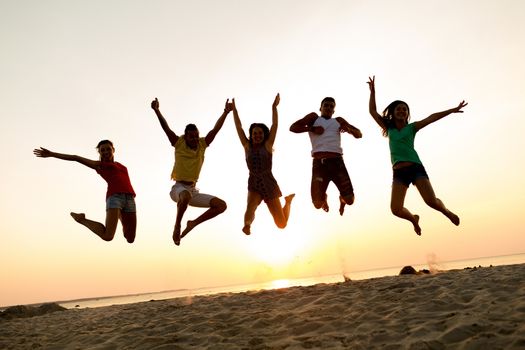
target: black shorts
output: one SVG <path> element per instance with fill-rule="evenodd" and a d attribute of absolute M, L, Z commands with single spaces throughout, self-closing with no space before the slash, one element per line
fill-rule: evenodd
<path fill-rule="evenodd" d="M 429 179 L 429 178 L 423 165 L 415 163 L 408 166 L 393 170 L 393 182 L 402 184 L 408 187 L 411 183 L 415 183 L 415 180 L 419 178 L 424 178 Z"/>
<path fill-rule="evenodd" d="M 321 202 L 325 200 L 327 187 L 332 180 L 336 185 L 342 197 L 355 194 L 353 188 L 349 175 L 342 157 L 337 157 L 333 158 L 313 159 L 312 169 L 311 190 L 312 202 Z"/>

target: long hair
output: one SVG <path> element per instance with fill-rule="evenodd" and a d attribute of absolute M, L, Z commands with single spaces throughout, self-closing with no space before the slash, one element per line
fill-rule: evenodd
<path fill-rule="evenodd" d="M 97 144 L 96 148 L 98 151 L 103 144 L 108 144 L 113 148 L 114 148 L 113 143 L 109 140 L 105 139 L 107 140 L 102 140 Z"/>
<path fill-rule="evenodd" d="M 249 128 L 249 142 L 253 147 L 252 133 L 253 129 L 257 127 L 261 128 L 263 130 L 264 136 L 263 143 L 264 143 L 268 140 L 270 133 L 270 131 L 268 127 L 263 123 L 252 123 Z"/>
<path fill-rule="evenodd" d="M 410 110 L 408 104 L 405 102 L 400 100 L 396 100 L 392 102 L 391 102 L 385 109 L 382 114 L 383 121 L 385 125 L 385 128 L 383 128 L 382 133 L 385 138 L 388 134 L 388 129 L 395 127 L 394 121 L 393 116 L 394 118 L 394 112 L 397 106 L 401 104 L 402 104 L 406 105 L 408 114 L 407 113 L 407 118 L 406 123 L 408 123 L 410 119 Z"/>
<path fill-rule="evenodd" d="M 101 146 L 105 144 L 109 144 L 114 151 L 114 147 L 113 144 L 110 140 L 104 139 L 106 140 L 102 140 L 97 144 L 96 148 L 99 153 L 100 157 L 99 158 L 101 161 L 100 148 Z"/>

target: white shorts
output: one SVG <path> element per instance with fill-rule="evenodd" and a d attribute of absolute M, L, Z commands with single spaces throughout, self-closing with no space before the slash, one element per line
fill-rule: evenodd
<path fill-rule="evenodd" d="M 171 198 L 174 202 L 178 202 L 179 198 L 181 192 L 186 191 L 190 193 L 191 197 L 189 204 L 190 206 L 206 208 L 210 208 L 210 200 L 216 197 L 211 195 L 200 193 L 198 189 L 194 186 L 183 184 L 177 181 L 172 187 L 170 193 Z"/>

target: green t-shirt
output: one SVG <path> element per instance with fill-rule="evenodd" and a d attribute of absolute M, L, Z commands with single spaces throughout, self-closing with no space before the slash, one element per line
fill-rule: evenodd
<path fill-rule="evenodd" d="M 415 123 L 411 123 L 399 130 L 396 128 L 388 128 L 388 135 L 391 158 L 392 166 L 399 162 L 405 161 L 419 164 L 423 164 L 414 148 L 414 141 L 416 133 Z"/>

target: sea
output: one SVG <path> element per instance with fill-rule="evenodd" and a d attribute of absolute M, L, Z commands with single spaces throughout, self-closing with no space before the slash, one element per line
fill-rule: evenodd
<path fill-rule="evenodd" d="M 359 280 L 398 275 L 403 266 L 395 266 L 386 268 L 358 271 L 343 274 L 337 274 L 304 278 L 288 279 L 283 279 L 251 284 L 208 287 L 193 289 L 182 289 L 162 291 L 147 293 L 100 297 L 55 302 L 66 308 L 91 308 L 107 306 L 176 298 L 184 298 L 225 293 L 238 293 L 243 292 L 284 288 L 296 286 L 306 286 L 324 283 L 334 283 L 343 282 L 348 279 L 353 280 Z M 458 269 L 504 265 L 520 264 L 525 263 L 525 253 L 519 254 L 489 257 L 483 257 L 470 259 L 441 262 L 433 264 L 411 265 L 417 270 L 424 270 L 444 271 Z"/>
<path fill-rule="evenodd" d="M 181 289 L 161 291 L 146 293 L 96 297 L 54 302 L 68 309 L 83 308 L 92 308 L 108 306 L 177 298 L 190 298 L 194 296 L 201 296 L 228 293 L 235 293 L 284 288 L 298 286 L 307 286 L 324 283 L 336 283 L 351 280 L 359 280 L 398 275 L 403 266 L 394 266 L 385 268 L 349 272 L 344 274 L 338 274 L 301 278 L 276 280 L 250 284 L 207 287 L 192 289 Z M 525 253 L 517 254 L 450 261 L 420 265 L 411 265 L 416 270 L 444 271 L 468 268 L 518 264 L 525 264 Z M 1 312 L 6 307 L 0 307 Z M 32 304 L 36 306 L 40 304 Z"/>

